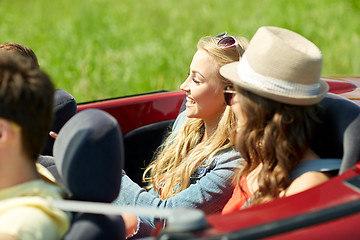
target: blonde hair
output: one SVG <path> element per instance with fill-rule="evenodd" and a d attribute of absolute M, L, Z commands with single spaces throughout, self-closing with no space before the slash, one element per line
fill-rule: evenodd
<path fill-rule="evenodd" d="M 154 188 L 159 194 L 162 199 L 167 199 L 189 187 L 190 183 L 190 177 L 198 167 L 208 165 L 207 159 L 211 158 L 218 152 L 224 149 L 234 146 L 234 139 L 232 138 L 233 130 L 236 126 L 236 118 L 230 106 L 226 106 L 218 125 L 217 129 L 213 133 L 206 141 L 201 142 L 204 123 L 202 119 L 193 118 L 188 120 L 178 131 L 172 133 L 167 139 L 159 148 L 154 160 L 146 169 L 143 176 L 143 181 L 149 183 L 148 188 Z M 198 42 L 197 48 L 205 50 L 216 60 L 218 69 L 225 64 L 239 60 L 239 56 L 235 47 L 225 49 L 217 46 L 219 38 L 203 37 Z M 244 37 L 237 38 L 242 48 L 247 47 L 248 42 Z M 215 77 L 225 85 L 231 83 L 219 74 Z"/>

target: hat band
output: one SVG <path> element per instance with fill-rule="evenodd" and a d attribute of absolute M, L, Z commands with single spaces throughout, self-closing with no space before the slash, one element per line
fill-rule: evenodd
<path fill-rule="evenodd" d="M 303 84 L 285 81 L 271 77 L 262 75 L 255 72 L 248 62 L 245 53 L 243 57 L 237 67 L 238 74 L 242 81 L 257 87 L 264 90 L 268 90 L 274 92 L 278 92 L 285 95 L 301 95 L 310 96 L 317 95 L 320 87 L 320 83 L 308 84 Z"/>

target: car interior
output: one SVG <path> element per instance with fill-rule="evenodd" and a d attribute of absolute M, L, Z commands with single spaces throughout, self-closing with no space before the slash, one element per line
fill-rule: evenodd
<path fill-rule="evenodd" d="M 77 200 L 111 203 L 118 194 L 121 176 L 121 169 L 125 169 L 130 178 L 141 185 L 142 169 L 150 162 L 156 150 L 170 131 L 174 120 L 169 120 L 146 125 L 122 135 L 116 120 L 110 114 L 98 109 L 86 109 L 76 114 L 72 112 L 68 122 L 63 123 L 53 149 L 54 157 L 43 155 L 39 157 L 39 162 L 46 166 L 65 187 L 70 195 L 70 199 Z M 340 174 L 354 166 L 360 159 L 360 107 L 349 100 L 338 95 L 329 93 L 322 102 L 323 110 L 321 114 L 322 123 L 315 134 L 315 140 L 311 146 L 321 158 L 343 158 Z M 124 224 L 120 216 L 101 215 L 86 213 L 73 213 L 73 224 L 65 239 L 87 239 L 108 239 L 108 236 L 119 236 L 121 240 L 124 236 L 124 230 L 118 227 Z M 184 111 L 184 103 L 180 111 Z M 73 104 L 70 100 L 68 103 Z"/>

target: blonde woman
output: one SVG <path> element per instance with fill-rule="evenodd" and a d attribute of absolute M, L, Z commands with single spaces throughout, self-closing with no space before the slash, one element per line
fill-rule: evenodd
<path fill-rule="evenodd" d="M 224 65 L 240 59 L 248 43 L 246 39 L 242 37 L 237 38 L 222 34 L 213 38 L 209 37 L 202 38 L 198 43 L 196 52 L 191 63 L 189 76 L 180 87 L 186 94 L 186 110 L 179 115 L 175 122 L 172 133 L 161 147 L 154 161 L 149 165 L 144 174 L 144 180 L 149 183 L 149 191 L 141 188 L 124 175 L 122 179 L 120 194 L 114 203 L 121 205 L 144 206 L 166 208 L 184 207 L 201 209 L 207 214 L 219 212 L 231 196 L 232 191 L 231 182 L 234 175 L 234 169 L 242 165 L 239 153 L 234 148 L 234 143 L 231 137 L 232 130 L 236 123 L 236 119 L 230 107 L 226 104 L 223 94 L 223 88 L 231 83 L 219 74 L 219 68 Z M 134 217 L 131 224 L 131 217 L 124 215 L 124 219 L 127 224 L 128 234 L 138 230 L 143 235 L 147 235 L 156 225 L 156 219 L 140 219 L 140 223 Z M 140 228 L 134 229 L 134 223 L 139 223 Z"/>

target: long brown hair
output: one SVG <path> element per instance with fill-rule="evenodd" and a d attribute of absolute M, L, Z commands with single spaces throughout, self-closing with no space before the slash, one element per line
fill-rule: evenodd
<path fill-rule="evenodd" d="M 239 92 L 239 102 L 242 112 L 241 126 L 237 129 L 236 145 L 245 161 L 243 168 L 239 170 L 236 179 L 241 188 L 240 181 L 245 177 L 260 164 L 263 164 L 257 179 L 259 188 L 254 194 L 251 204 L 263 203 L 278 197 L 282 191 L 286 189 L 291 183 L 290 174 L 296 165 L 300 162 L 312 139 L 316 126 L 319 122 L 318 115 L 320 108 L 318 104 L 309 106 L 298 106 L 280 103 L 254 94 L 246 90 L 237 88 Z"/>

